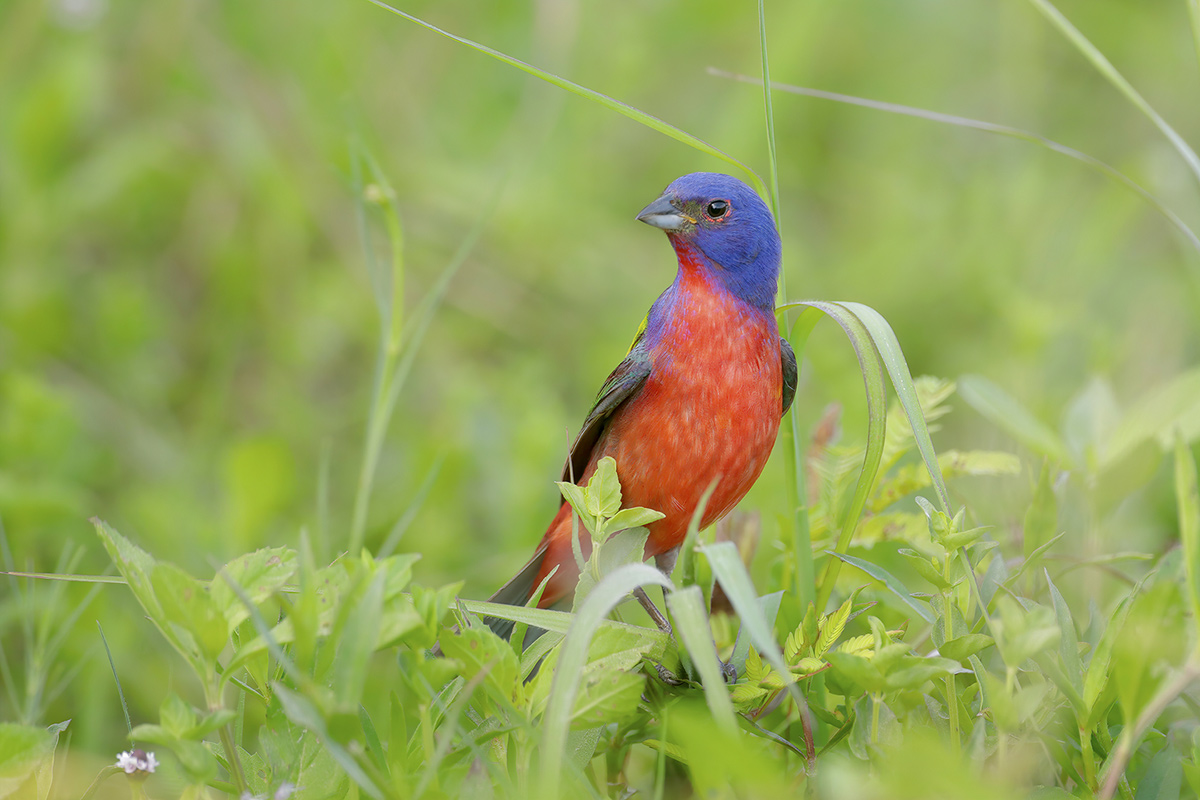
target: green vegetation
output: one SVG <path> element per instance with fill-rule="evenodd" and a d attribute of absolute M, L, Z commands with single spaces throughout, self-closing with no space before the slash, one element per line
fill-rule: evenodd
<path fill-rule="evenodd" d="M 1200 162 L 1187 143 L 1200 140 L 1200 5 L 1184 2 L 967 5 L 781 4 L 751 9 L 709 2 L 614 9 L 588 3 L 415 3 L 399 16 L 369 2 L 268 6 L 16 0 L 0 8 L 0 546 L 0 797 L 628 797 L 1105 797 L 1173 799 L 1200 794 L 1200 512 L 1195 445 L 1200 436 Z M 638 562 L 650 511 L 621 510 L 615 470 L 600 470 L 588 488 L 561 487 L 596 544 L 570 612 L 481 604 L 527 557 L 558 501 L 554 483 L 567 435 L 673 267 L 668 247 L 630 218 L 674 176 L 702 169 L 737 171 L 771 197 L 787 248 L 780 322 L 803 361 L 800 392 L 770 467 L 734 517 L 690 536 L 672 577 Z M 675 635 L 662 634 L 627 595 L 638 586 L 662 586 Z M 114 767 L 119 751 L 153 751 L 154 775 Z M 481 625 L 488 613 L 516 622 L 511 644 Z M 772 94 L 733 79 L 745 73 L 781 81 Z M 801 83 L 868 99 L 813 99 Z M 455 33 L 457 44 L 401 17 L 409 14 Z"/>

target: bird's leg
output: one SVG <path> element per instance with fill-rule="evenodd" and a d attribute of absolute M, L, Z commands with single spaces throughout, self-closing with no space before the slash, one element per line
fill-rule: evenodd
<path fill-rule="evenodd" d="M 670 623 L 641 587 L 634 590 L 634 595 L 660 630 L 673 637 L 673 630 Z M 655 556 L 655 564 L 668 578 L 673 571 L 680 549 L 678 547 Z M 681 685 L 685 683 L 660 664 L 655 664 L 656 671 L 663 682 L 672 685 Z M 732 684 L 737 681 L 737 671 L 733 664 L 718 660 L 725 682 Z M 666 587 L 663 587 L 664 605 L 666 601 Z"/>
<path fill-rule="evenodd" d="M 669 636 L 673 636 L 673 630 L 671 624 L 642 588 L 638 587 L 633 593 L 636 598 L 660 630 Z"/>

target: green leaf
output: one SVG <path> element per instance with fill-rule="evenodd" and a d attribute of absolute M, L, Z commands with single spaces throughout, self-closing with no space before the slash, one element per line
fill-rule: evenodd
<path fill-rule="evenodd" d="M 595 526 L 595 515 L 589 511 L 588 506 L 590 502 L 588 493 L 581 487 L 569 482 L 560 481 L 556 483 L 563 497 L 575 511 L 583 525 L 592 533 Z"/>
<path fill-rule="evenodd" d="M 1200 368 L 1193 368 L 1152 389 L 1138 399 L 1124 414 L 1110 437 L 1102 459 L 1102 467 L 1128 458 L 1143 441 L 1152 440 L 1163 450 L 1170 448 L 1178 436 L 1191 443 L 1200 435 Z"/>
<path fill-rule="evenodd" d="M 295 551 L 285 547 L 261 549 L 238 557 L 224 566 L 211 583 L 211 594 L 213 602 L 225 617 L 227 622 L 227 631 L 230 635 L 244 621 L 249 618 L 249 613 L 245 606 L 236 596 L 225 579 L 226 575 L 244 590 L 253 603 L 261 604 L 294 578 L 297 563 Z"/>
<path fill-rule="evenodd" d="M 594 548 L 591 557 L 580 574 L 572 607 L 577 610 L 597 583 L 597 577 L 602 578 L 624 564 L 643 562 L 645 546 L 650 532 L 645 528 L 639 527 L 620 531 L 610 536 L 601 547 Z"/>
<path fill-rule="evenodd" d="M 827 655 L 826 659 L 840 682 L 844 685 L 855 687 L 860 691 L 876 693 L 884 691 L 887 686 L 887 679 L 874 662 L 875 660 L 856 655 L 835 651 Z"/>
<path fill-rule="evenodd" d="M 521 703 L 522 685 L 519 675 L 520 669 L 517 656 L 508 643 L 484 627 L 463 629 L 459 633 L 443 635 L 440 640 L 445 655 L 463 664 L 462 676 L 470 681 L 487 668 L 485 684 L 502 697 L 515 704 Z"/>
<path fill-rule="evenodd" d="M 369 660 L 379 638 L 384 598 L 384 589 L 387 573 L 384 569 L 376 569 L 365 589 L 351 605 L 350 599 L 343 600 L 344 610 L 340 609 L 339 616 L 345 619 L 344 624 L 330 636 L 331 643 L 336 642 L 336 654 L 333 661 L 332 670 L 334 696 L 339 708 L 343 711 L 358 707 L 361 702 L 366 685 Z"/>
<path fill-rule="evenodd" d="M 1174 666 L 1182 657 L 1185 644 L 1179 632 L 1185 629 L 1178 586 L 1175 582 L 1159 581 L 1133 600 L 1128 617 L 1114 645 L 1113 651 L 1112 674 L 1127 725 L 1133 725 L 1138 716 L 1154 696 L 1165 677 L 1162 670 L 1156 669 L 1163 661 Z"/>
<path fill-rule="evenodd" d="M 907 656 L 900 661 L 899 665 L 888 671 L 886 675 L 886 685 L 889 690 L 917 689 L 929 680 L 952 674 L 960 669 L 958 663 L 948 658 Z"/>
<path fill-rule="evenodd" d="M 992 617 L 992 629 L 997 647 L 1007 667 L 1020 669 L 1026 661 L 1042 652 L 1057 646 L 1062 636 L 1053 612 L 1044 606 L 1033 603 L 1023 606 L 1010 596 L 1002 595 L 996 601 L 998 614 Z"/>
<path fill-rule="evenodd" d="M 1087 718 L 1083 725 L 1089 729 L 1095 725 L 1107 709 L 1099 702 L 1109 682 L 1111 661 L 1114 645 L 1126 622 L 1133 599 L 1142 586 L 1140 582 L 1120 603 L 1111 615 L 1089 662 L 1084 677 L 1083 701 L 1087 710 Z"/>
<path fill-rule="evenodd" d="M 160 721 L 163 729 L 173 736 L 179 738 L 187 738 L 188 733 L 196 726 L 196 713 L 186 702 L 176 694 L 171 692 L 160 706 Z"/>
<path fill-rule="evenodd" d="M 949 659 L 960 662 L 965 662 L 971 657 L 994 643 L 992 637 L 981 634 L 972 634 L 968 633 L 956 637 L 946 642 L 937 649 L 939 653 Z"/>
<path fill-rule="evenodd" d="M 1196 462 L 1181 435 L 1175 441 L 1175 492 L 1178 514 L 1180 537 L 1183 549 L 1189 597 L 1193 620 L 1200 620 L 1200 492 L 1198 488 Z"/>
<path fill-rule="evenodd" d="M 1136 800 L 1179 800 L 1183 781 L 1183 768 L 1180 754 L 1172 747 L 1168 746 L 1156 754 L 1149 763 L 1137 784 Z"/>
<path fill-rule="evenodd" d="M 46 728 L 8 723 L 0 723 L 0 797 L 29 798 L 44 800 L 49 797 L 53 775 L 53 764 L 59 734 L 67 723 L 62 723 Z"/>
<path fill-rule="evenodd" d="M 855 595 L 851 595 L 843 603 L 838 610 L 826 619 L 825 623 L 821 628 L 820 634 L 814 647 L 815 656 L 819 657 L 823 656 L 841 635 L 849 618 Z"/>
<path fill-rule="evenodd" d="M 318 708 L 310 699 L 280 683 L 276 682 L 272 685 L 275 695 L 279 700 L 288 719 L 297 725 L 310 731 L 321 739 L 321 745 L 326 752 L 345 772 L 364 793 L 377 800 L 384 796 L 375 783 L 363 770 L 356 760 L 330 732 L 326 720 Z M 313 789 L 315 784 L 306 783 L 306 788 Z"/>
<path fill-rule="evenodd" d="M 622 509 L 610 518 L 604 528 L 608 532 L 615 532 L 642 527 L 664 518 L 665 514 L 655 510 L 639 507 L 635 508 Z"/>
<path fill-rule="evenodd" d="M 167 629 L 173 631 L 178 639 L 181 652 L 198 665 L 214 663 L 229 640 L 226 619 L 211 597 L 208 584 L 194 578 L 173 564 L 160 562 L 151 573 L 151 586 L 161 606 Z M 193 653 L 185 652 L 190 645 L 197 648 Z"/>
<path fill-rule="evenodd" d="M 958 379 L 958 392 L 965 402 L 986 418 L 1007 432 L 1023 445 L 1057 463 L 1066 464 L 1073 463 L 1063 442 L 1053 430 L 1035 417 L 1017 401 L 992 382 L 981 376 L 965 375 Z"/>
<path fill-rule="evenodd" d="M 621 507 L 622 497 L 617 472 L 615 459 L 606 455 L 598 461 L 595 471 L 589 481 L 586 492 L 587 500 L 587 509 L 593 516 L 607 518 L 616 514 Z"/>
<path fill-rule="evenodd" d="M 698 586 L 690 586 L 670 593 L 667 597 L 667 604 L 671 611 L 675 633 L 681 638 L 701 679 L 708 706 L 719 727 L 728 733 L 734 733 L 737 729 L 735 714 L 720 666 L 718 653 L 712 637 L 702 591 Z"/>
<path fill-rule="evenodd" d="M 1059 645 L 1059 653 L 1063 666 L 1065 675 L 1076 692 L 1081 694 L 1083 690 L 1083 671 L 1082 662 L 1079 654 L 1078 639 L 1075 624 L 1069 606 L 1051 579 L 1048 571 L 1043 570 L 1049 588 L 1058 625 L 1062 634 Z"/>
<path fill-rule="evenodd" d="M 880 581 L 915 613 L 924 620 L 931 623 L 935 620 L 933 613 L 923 604 L 917 602 L 901 581 L 879 566 L 853 556 L 831 552 L 830 554 L 843 561 L 861 570 L 873 578 Z"/>
<path fill-rule="evenodd" d="M 860 759 L 868 759 L 872 757 L 876 748 L 893 748 L 899 746 L 903 738 L 903 731 L 894 711 L 878 696 L 865 695 L 854 704 L 854 727 L 850 734 L 848 745 L 852 753 Z M 876 706 L 878 707 L 878 725 L 875 724 Z"/>
<path fill-rule="evenodd" d="M 902 548 L 898 551 L 918 573 L 935 587 L 940 590 L 948 589 L 952 586 L 951 582 L 946 580 L 942 572 L 937 565 L 936 560 L 930 558 L 909 548 Z"/>
<path fill-rule="evenodd" d="M 109 556 L 140 604 L 154 623 L 161 629 L 166 628 L 166 621 L 151 584 L 150 577 L 157 563 L 150 554 L 133 544 L 106 523 L 94 517 L 91 521 Z"/>
<path fill-rule="evenodd" d="M 1053 477 L 1051 465 L 1044 461 L 1030 505 L 1025 514 L 1023 533 L 1023 548 L 1026 562 L 1030 561 L 1041 546 L 1056 536 L 1058 524 L 1057 519 L 1058 515 L 1057 500 L 1054 494 L 1052 481 Z M 1034 563 L 1028 568 L 1035 568 L 1039 565 Z"/>

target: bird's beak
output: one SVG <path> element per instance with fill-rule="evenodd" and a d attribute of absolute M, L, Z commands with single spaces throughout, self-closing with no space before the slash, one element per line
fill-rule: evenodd
<path fill-rule="evenodd" d="M 678 208 L 667 195 L 663 195 L 647 206 L 636 216 L 637 220 L 669 232 L 681 231 L 686 224 L 695 222 Z"/>

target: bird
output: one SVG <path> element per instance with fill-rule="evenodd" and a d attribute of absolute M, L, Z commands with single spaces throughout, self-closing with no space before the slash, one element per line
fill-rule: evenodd
<path fill-rule="evenodd" d="M 645 507 L 665 515 L 650 525 L 644 554 L 669 576 L 692 517 L 708 487 L 716 482 L 700 520 L 701 530 L 723 517 L 743 498 L 765 468 L 781 422 L 795 397 L 798 369 L 793 349 L 780 335 L 773 311 L 781 262 L 781 242 L 772 213 L 760 196 L 747 184 L 726 174 L 697 172 L 676 179 L 635 218 L 665 232 L 678 260 L 675 279 L 649 308 L 626 355 L 603 384 L 570 449 L 561 478 L 585 486 L 603 457 L 615 459 L 624 508 Z M 548 576 L 538 606 L 546 609 L 571 598 L 580 576 L 570 540 L 574 530 L 581 533 L 580 545 L 585 557 L 590 551 L 590 537 L 572 519 L 571 507 L 564 499 L 529 561 L 488 602 L 524 606 Z M 493 617 L 485 621 L 498 634 L 508 636 L 514 623 Z"/>

